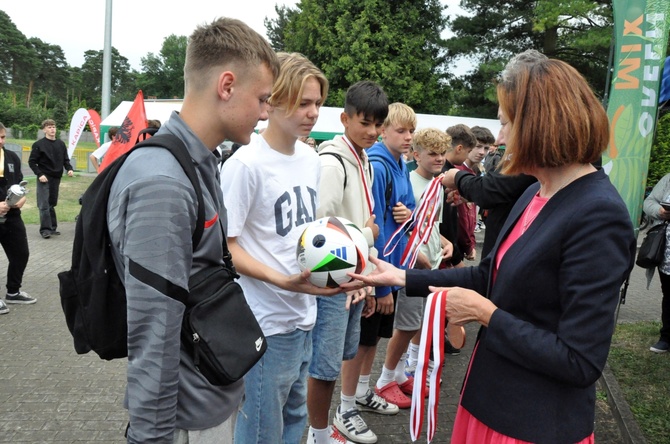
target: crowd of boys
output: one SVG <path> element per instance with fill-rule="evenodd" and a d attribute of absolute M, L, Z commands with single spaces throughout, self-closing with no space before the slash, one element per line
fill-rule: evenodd
<path fill-rule="evenodd" d="M 263 38 L 239 20 L 222 18 L 196 29 L 189 39 L 185 67 L 185 95 L 181 112 L 174 113 L 158 133 L 170 132 L 183 140 L 198 169 L 206 207 L 206 231 L 194 250 L 190 238 L 196 221 L 196 196 L 177 161 L 165 150 L 146 149 L 134 152 L 118 174 L 111 191 L 108 218 L 116 265 L 127 289 L 129 354 L 126 406 L 129 412 L 128 442 L 299 443 L 309 420 L 308 443 L 377 443 L 377 437 L 361 416 L 361 411 L 389 415 L 410 407 L 423 313 L 424 298 L 408 297 L 402 287 L 362 287 L 352 290 L 316 288 L 299 269 L 294 254 L 298 238 L 309 222 L 325 216 L 341 216 L 359 226 L 373 254 L 399 267 L 408 237 L 395 233 L 408 223 L 431 230 L 428 242 L 419 249 L 416 268 L 458 267 L 475 258 L 472 236 L 477 222 L 477 205 L 460 196 L 456 186 L 440 189 L 435 222 L 416 220 L 414 211 L 434 178 L 456 167 L 476 177 L 493 141 L 490 132 L 460 125 L 444 130 L 433 128 L 418 130 L 416 112 L 404 103 L 390 103 L 381 86 L 371 81 L 358 81 L 347 90 L 341 120 L 345 133 L 315 147 L 306 143 L 328 93 L 328 80 L 314 64 L 300 54 L 275 53 Z M 179 333 L 184 305 L 169 296 L 176 287 L 188 291 L 188 278 L 201 269 L 221 262 L 222 244 L 226 240 L 248 301 L 267 339 L 267 352 L 242 380 L 225 387 L 211 386 L 181 347 Z M 72 170 L 60 146 L 54 147 L 55 124 L 48 122 L 47 140 L 36 144 L 30 163 L 38 178 L 42 237 L 58 234 L 54 207 L 63 166 L 69 175 Z M 371 371 L 380 338 L 388 338 L 381 376 L 371 385 Z M 241 145 L 221 167 L 213 152 L 226 139 Z M 340 403 L 333 413 L 329 409 L 337 378 L 341 379 Z M 263 134 L 252 134 L 258 120 L 269 120 Z M 15 169 L 13 157 L 5 156 L 6 172 Z M 7 289 L 27 298 L 12 282 Z"/>

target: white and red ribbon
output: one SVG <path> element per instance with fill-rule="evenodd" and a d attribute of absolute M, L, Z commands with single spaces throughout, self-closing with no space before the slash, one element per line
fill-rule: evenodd
<path fill-rule="evenodd" d="M 347 137 L 343 135 L 342 137 L 357 161 L 360 173 L 360 176 L 363 183 L 363 187 L 366 193 L 366 201 L 370 216 L 373 214 L 374 206 L 375 205 L 370 184 L 368 182 L 368 177 L 365 172 L 360 158 L 357 152 Z"/>
<path fill-rule="evenodd" d="M 446 312 L 447 291 L 442 291 L 435 293 L 431 293 L 427 298 L 421 335 L 421 343 L 415 375 L 411 407 L 410 428 L 411 439 L 414 443 L 420 435 L 423 425 L 424 388 L 426 384 L 428 367 L 430 358 L 430 350 L 432 345 L 434 364 L 433 370 L 430 376 L 427 428 L 427 442 L 431 443 L 436 430 L 440 383 L 442 372 L 442 364 L 444 357 L 444 339 Z"/>
<path fill-rule="evenodd" d="M 402 238 L 411 230 L 407 244 L 401 258 L 401 265 L 408 268 L 412 268 L 416 262 L 421 244 L 426 244 L 429 240 L 435 221 L 439 216 L 442 201 L 441 197 L 442 183 L 441 185 L 442 174 L 432 180 L 428 185 L 422 194 L 420 201 L 410 217 L 394 232 L 385 245 L 383 253 L 385 257 L 393 252 Z"/>

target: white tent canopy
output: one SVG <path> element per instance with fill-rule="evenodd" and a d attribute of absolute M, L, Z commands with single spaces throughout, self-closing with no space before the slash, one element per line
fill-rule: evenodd
<path fill-rule="evenodd" d="M 497 119 L 488 119 L 426 114 L 417 114 L 417 129 L 432 127 L 444 130 L 451 126 L 461 123 L 469 127 L 478 126 L 488 128 L 496 138 L 500 130 L 501 126 Z M 344 109 L 332 107 L 321 107 L 319 118 L 311 134 L 316 140 L 325 140 L 332 139 L 335 135 L 342 134 L 344 129 L 340 121 L 340 115 Z M 182 99 L 166 100 L 157 100 L 145 99 L 145 108 L 147 119 L 157 119 L 163 123 L 168 120 L 173 110 L 180 111 L 182 103 Z M 133 101 L 124 101 L 101 122 L 101 134 L 106 133 L 110 126 L 120 126 L 132 105 Z M 256 130 L 266 127 L 268 121 L 262 121 L 257 124 Z"/>

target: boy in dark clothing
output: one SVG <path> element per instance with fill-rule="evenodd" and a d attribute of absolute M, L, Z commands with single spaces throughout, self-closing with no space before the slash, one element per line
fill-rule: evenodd
<path fill-rule="evenodd" d="M 51 235 L 59 235 L 55 210 L 58 200 L 59 187 L 64 167 L 69 177 L 73 177 L 73 170 L 68 157 L 67 149 L 63 141 L 56 138 L 56 125 L 54 120 L 46 119 L 40 125 L 46 136 L 33 144 L 28 164 L 38 179 L 36 186 L 37 200 L 40 219 L 40 235 L 47 240 Z"/>
<path fill-rule="evenodd" d="M 486 228 L 481 257 L 486 257 L 493 247 L 500 231 L 509 213 L 517 200 L 529 186 L 536 181 L 535 177 L 522 174 L 509 176 L 502 174 L 496 169 L 482 176 L 476 176 L 468 172 L 455 169 L 446 169 L 442 182 L 446 188 L 455 189 L 465 198 L 488 210 L 486 221 Z M 505 142 L 499 134 L 496 144 L 501 144 Z"/>
<path fill-rule="evenodd" d="M 458 214 L 456 206 L 459 204 L 460 198 L 456 189 L 447 187 L 445 191 L 445 201 L 443 206 L 442 223 L 440 226 L 440 234 L 452 243 L 454 247 L 453 256 L 442 265 L 457 267 L 463 266 L 463 260 L 465 252 L 462 252 L 458 246 Z M 469 152 L 476 146 L 476 139 L 468 127 L 462 124 L 457 124 L 445 130 L 452 137 L 452 145 L 447 151 L 445 155 L 446 159 L 443 173 L 453 168 L 457 165 L 461 165 L 467 159 Z"/>
<path fill-rule="evenodd" d="M 21 217 L 21 208 L 26 200 L 25 196 L 14 203 L 7 202 L 7 196 L 11 186 L 19 184 L 23 179 L 21 168 L 21 160 L 18 155 L 5 149 L 6 128 L 0 122 L 0 241 L 8 260 L 6 302 L 12 304 L 34 304 L 37 300 L 24 292 L 20 291 L 23 275 L 28 261 L 29 253 L 27 237 L 24 223 Z M 9 310 L 4 301 L 0 300 L 0 314 L 7 314 Z"/>

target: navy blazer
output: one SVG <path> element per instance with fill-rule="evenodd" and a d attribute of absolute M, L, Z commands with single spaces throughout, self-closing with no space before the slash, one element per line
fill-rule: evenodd
<path fill-rule="evenodd" d="M 505 239 L 539 188 L 539 183 L 533 185 L 519 198 L 502 229 L 491 254 L 483 259 L 478 266 L 444 270 L 407 270 L 407 295 L 427 295 L 429 285 L 470 288 L 489 298 L 498 308 L 492 315 L 488 328 L 481 327 L 461 402 L 462 406 L 487 426 L 507 436 L 535 443 L 561 444 L 579 442 L 594 431 L 595 385 L 606 362 L 615 323 L 614 315 L 621 286 L 633 267 L 636 245 L 632 224 L 626 206 L 604 172 L 598 171 L 582 177 L 560 190 L 549 200 L 525 233 L 510 247 L 501 261 L 494 286 L 492 281 L 493 261 L 501 242 Z"/>

